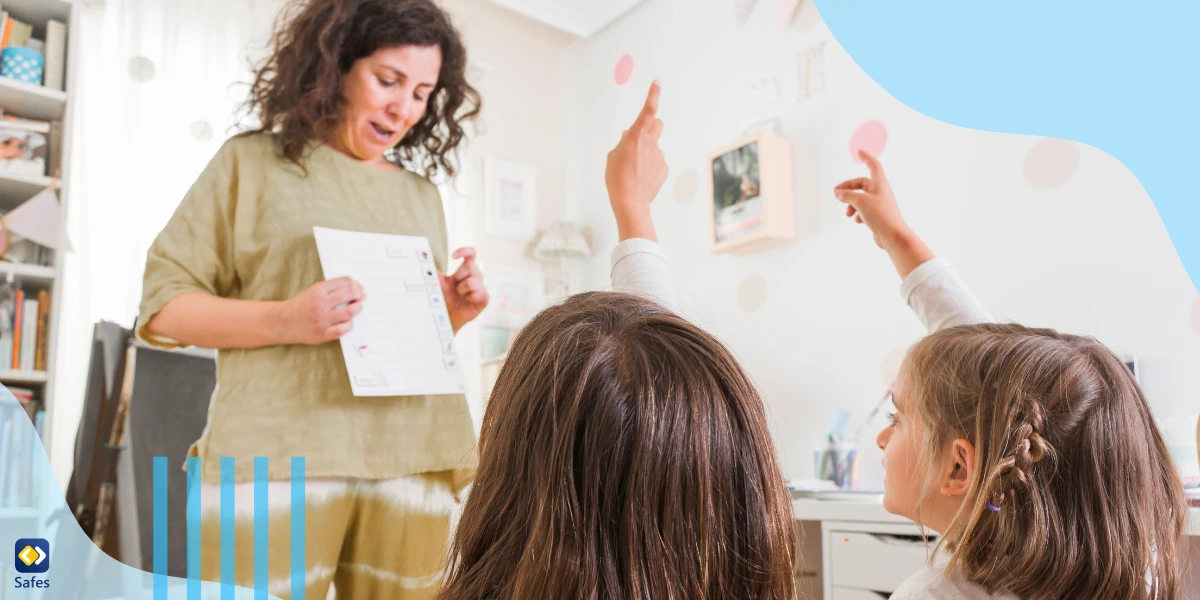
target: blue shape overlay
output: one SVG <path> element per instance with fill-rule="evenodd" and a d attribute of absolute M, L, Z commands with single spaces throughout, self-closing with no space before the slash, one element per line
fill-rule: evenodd
<path fill-rule="evenodd" d="M 15 452 L 4 458 L 10 476 L 23 471 L 29 475 L 26 480 L 32 491 L 30 497 L 38 499 L 35 506 L 13 506 L 7 501 L 0 510 L 0 540 L 7 540 L 5 552 L 20 538 L 42 538 L 48 540 L 53 556 L 49 572 L 34 575 L 10 572 L 11 577 L 0 583 L 8 588 L 4 597 L 21 598 L 87 600 L 195 600 L 218 597 L 222 587 L 220 582 L 201 582 L 164 575 L 165 564 L 164 548 L 155 548 L 154 561 L 157 573 L 151 573 L 125 565 L 102 552 L 81 529 L 66 503 L 39 437 L 21 405 L 6 388 L 0 386 L 0 414 L 15 414 L 12 427 L 1 434 L 0 448 L 13 445 L 22 449 L 19 456 Z M 168 535 L 189 535 L 189 546 L 199 549 L 199 537 L 193 527 L 197 527 L 199 493 L 196 485 L 192 490 L 193 505 L 188 506 L 189 531 L 154 532 L 155 542 L 165 542 Z M 159 526 L 165 513 L 165 486 L 155 486 L 155 522 Z M 13 577 L 23 579 L 33 577 L 51 582 L 48 588 L 16 589 Z M 234 598 L 249 600 L 263 598 L 252 589 L 238 586 L 233 588 Z M 195 573 L 199 565 L 197 557 L 190 552 L 187 561 L 189 573 Z M 155 461 L 156 471 L 180 466 Z M 295 526 L 303 537 L 303 523 Z M 118 535 L 113 528 L 109 535 Z"/>
<path fill-rule="evenodd" d="M 1139 180 L 1151 197 L 1194 287 L 1200 286 L 1200 193 L 1191 179 L 1200 158 L 1200 115 L 1198 111 L 1200 37 L 1194 30 L 1200 19 L 1200 2 L 1179 0 L 1138 3 L 1082 0 L 982 2 L 955 0 L 922 0 L 914 3 L 886 0 L 813 0 L 834 37 L 865 72 L 902 103 L 932 118 L 967 128 L 1070 139 L 1097 147 L 1121 161 Z"/>

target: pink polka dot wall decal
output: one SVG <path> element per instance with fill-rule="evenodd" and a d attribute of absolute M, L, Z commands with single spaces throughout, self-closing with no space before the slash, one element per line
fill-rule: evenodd
<path fill-rule="evenodd" d="M 675 188 L 675 195 L 677 200 L 682 203 L 686 203 L 693 199 L 697 192 L 699 184 L 699 177 L 697 171 L 691 168 L 685 168 L 676 179 Z"/>
<path fill-rule="evenodd" d="M 1030 151 L 1024 163 L 1024 176 L 1030 186 L 1039 190 L 1050 190 L 1065 184 L 1077 171 L 1080 161 L 1080 153 L 1078 145 L 1072 141 L 1054 138 L 1047 138 L 1037 143 Z"/>
<path fill-rule="evenodd" d="M 632 55 L 628 54 L 624 54 L 619 59 L 616 64 L 614 71 L 614 80 L 618 86 L 625 85 L 629 80 L 633 72 L 634 62 Z"/>
<path fill-rule="evenodd" d="M 760 275 L 752 275 L 745 278 L 739 286 L 738 294 L 739 304 L 743 311 L 750 313 L 754 313 L 761 309 L 765 303 L 767 294 L 767 284 L 764 278 Z"/>
<path fill-rule="evenodd" d="M 1192 323 L 1195 330 L 1200 335 L 1200 298 L 1197 298 L 1193 306 L 1192 313 Z"/>
<path fill-rule="evenodd" d="M 895 379 L 899 372 L 907 351 L 906 349 L 897 349 L 888 354 L 885 358 L 881 368 L 880 375 L 885 386 L 891 384 Z"/>
<path fill-rule="evenodd" d="M 875 120 L 869 120 L 860 125 L 851 138 L 850 151 L 853 161 L 862 162 L 859 156 L 859 151 L 864 150 L 877 157 L 881 155 L 887 145 L 888 135 L 886 127 L 882 122 Z"/>

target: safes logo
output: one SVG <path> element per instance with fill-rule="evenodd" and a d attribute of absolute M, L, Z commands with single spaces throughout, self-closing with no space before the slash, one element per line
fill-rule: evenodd
<path fill-rule="evenodd" d="M 15 562 L 15 569 L 18 573 L 29 574 L 42 574 L 48 572 L 50 565 L 50 546 L 47 540 L 40 538 L 23 538 L 16 541 L 14 550 Z M 25 577 L 16 576 L 14 580 L 14 588 L 47 588 L 51 585 L 47 577 L 40 580 L 37 576 Z"/>
<path fill-rule="evenodd" d="M 50 549 L 48 540 L 37 538 L 25 538 L 17 540 L 15 545 L 16 559 L 15 567 L 18 573 L 44 573 L 48 571 L 50 564 Z"/>

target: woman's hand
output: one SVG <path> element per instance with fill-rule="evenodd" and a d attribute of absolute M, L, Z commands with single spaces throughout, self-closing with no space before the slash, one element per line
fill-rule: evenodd
<path fill-rule="evenodd" d="M 901 278 L 905 278 L 911 271 L 935 256 L 908 226 L 901 214 L 895 197 L 880 162 L 868 152 L 860 150 L 858 155 L 870 170 L 870 176 L 846 181 L 837 185 L 834 190 L 835 196 L 846 205 L 846 216 L 854 218 L 856 222 L 866 224 L 873 234 L 875 243 L 887 252 Z"/>
<path fill-rule="evenodd" d="M 656 117 L 661 89 L 657 81 L 652 84 L 642 111 L 631 128 L 623 133 L 620 141 L 607 157 L 605 179 L 612 209 L 617 222 L 620 242 L 635 237 L 657 241 L 649 206 L 667 179 L 669 169 L 664 154 L 657 145 L 663 129 L 663 122 Z"/>
<path fill-rule="evenodd" d="M 346 276 L 312 285 L 305 291 L 282 304 L 279 314 L 282 344 L 320 344 L 341 338 L 353 328 L 352 319 L 361 312 L 365 295 L 361 285 Z"/>
<path fill-rule="evenodd" d="M 488 305 L 489 295 L 484 285 L 483 276 L 475 261 L 476 253 L 474 248 L 467 247 L 458 249 L 452 254 L 453 259 L 463 258 L 463 263 L 453 275 L 449 276 L 439 273 L 442 290 L 453 329 L 457 333 L 463 326 L 477 317 Z"/>

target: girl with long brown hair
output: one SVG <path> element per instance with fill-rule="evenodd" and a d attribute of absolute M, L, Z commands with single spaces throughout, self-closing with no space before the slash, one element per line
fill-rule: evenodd
<path fill-rule="evenodd" d="M 456 532 L 450 570 L 440 597 L 448 600 L 724 598 L 786 600 L 794 598 L 792 510 L 758 392 L 726 347 L 706 332 L 673 312 L 674 300 L 663 254 L 655 242 L 648 206 L 666 178 L 666 162 L 656 144 L 663 125 L 655 116 L 659 91 L 654 85 L 641 116 L 609 157 L 606 179 L 622 242 L 613 252 L 615 293 L 578 294 L 536 316 L 516 338 L 490 398 L 481 431 L 479 470 Z"/>
<path fill-rule="evenodd" d="M 894 393 L 895 420 L 878 435 L 886 474 L 884 508 L 940 533 L 938 565 L 915 575 L 890 596 L 894 599 L 1080 599 L 1172 600 L 1180 597 L 1187 510 L 1180 480 L 1144 395 L 1122 360 L 1094 339 L 1012 324 L 992 324 L 985 312 L 946 311 L 926 297 L 909 295 L 910 304 L 934 333 L 918 342 L 904 359 Z M 872 176 L 839 184 L 836 193 L 847 206 L 847 215 L 867 224 L 906 282 L 906 295 L 922 285 L 950 290 L 943 298 L 966 292 L 960 281 L 938 274 L 938 261 L 904 223 L 883 170 L 875 158 L 864 154 Z"/>

